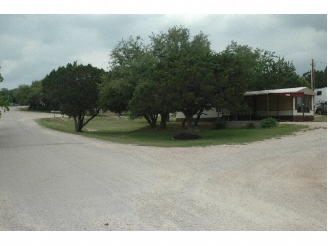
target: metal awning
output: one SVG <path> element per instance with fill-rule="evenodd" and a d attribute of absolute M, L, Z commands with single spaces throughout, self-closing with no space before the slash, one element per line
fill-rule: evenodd
<path fill-rule="evenodd" d="M 291 88 L 277 89 L 270 90 L 252 91 L 247 92 L 243 95 L 247 96 L 266 95 L 273 94 L 279 96 L 285 96 L 300 97 L 304 97 L 304 95 L 310 95 L 314 96 L 315 94 L 312 90 L 306 87 L 299 87 L 295 88 Z"/>

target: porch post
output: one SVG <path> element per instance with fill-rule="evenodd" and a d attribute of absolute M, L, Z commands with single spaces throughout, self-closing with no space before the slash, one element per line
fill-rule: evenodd
<path fill-rule="evenodd" d="M 304 106 L 305 101 L 304 98 L 306 97 L 303 97 L 302 100 L 302 111 L 303 115 L 302 120 L 304 123 L 304 108 L 305 104 Z"/>
<path fill-rule="evenodd" d="M 267 118 L 269 118 L 269 92 L 267 95 Z"/>
<path fill-rule="evenodd" d="M 276 96 L 277 108 L 277 119 L 279 119 L 279 98 L 280 97 Z"/>

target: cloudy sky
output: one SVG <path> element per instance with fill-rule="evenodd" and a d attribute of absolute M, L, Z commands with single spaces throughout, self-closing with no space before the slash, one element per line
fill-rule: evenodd
<path fill-rule="evenodd" d="M 139 35 L 147 42 L 151 33 L 165 32 L 170 28 L 176 25 L 182 25 L 190 30 L 192 36 L 202 32 L 208 35 L 212 49 L 218 52 L 224 50 L 233 40 L 239 44 L 274 52 L 279 56 L 293 62 L 297 73 L 301 75 L 310 70 L 311 59 L 315 60 L 315 69 L 322 70 L 327 66 L 327 14 L 321 14 L 282 14 L 216 14 L 212 12 L 208 14 L 180 14 L 170 13 L 150 14 L 151 10 L 145 14 L 66 14 L 48 14 L 48 11 L 24 14 L 24 11 L 10 11 L 5 13 L 0 13 L 0 72 L 4 78 L 0 88 L 13 89 L 22 84 L 30 84 L 34 81 L 43 79 L 52 70 L 76 61 L 85 65 L 89 63 L 94 66 L 108 70 L 109 55 L 111 51 L 120 40 Z"/>

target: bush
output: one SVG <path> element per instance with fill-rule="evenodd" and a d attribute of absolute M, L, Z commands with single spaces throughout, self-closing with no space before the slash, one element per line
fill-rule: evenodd
<path fill-rule="evenodd" d="M 254 129 L 255 127 L 254 123 L 253 122 L 249 122 L 248 124 L 247 122 L 246 129 Z"/>
<path fill-rule="evenodd" d="M 268 119 L 263 119 L 261 122 L 261 127 L 264 128 L 270 128 L 275 127 L 279 124 L 278 123 L 274 118 L 266 118 Z"/>
<path fill-rule="evenodd" d="M 173 139 L 178 140 L 193 140 L 198 139 L 201 137 L 196 134 L 188 133 L 182 133 L 184 132 L 180 133 L 177 135 L 173 137 Z"/>
<path fill-rule="evenodd" d="M 226 120 L 222 118 L 218 118 L 214 123 L 214 129 L 225 129 L 227 124 L 226 125 Z"/>

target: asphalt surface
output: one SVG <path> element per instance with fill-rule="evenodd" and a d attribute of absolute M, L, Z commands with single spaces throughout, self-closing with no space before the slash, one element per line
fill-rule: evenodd
<path fill-rule="evenodd" d="M 40 117 L 53 117 L 53 114 L 45 114 L 25 112 L 12 108 L 10 112 L 6 112 L 0 120 L 0 230 L 64 231 L 141 230 L 257 230 L 327 230 L 327 133 L 326 124 L 318 124 L 311 130 L 291 136 L 244 145 L 179 148 L 159 148 L 117 144 L 54 131 L 39 126 L 33 119 Z"/>

